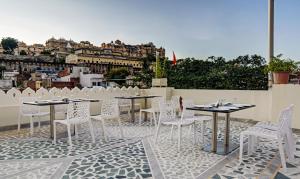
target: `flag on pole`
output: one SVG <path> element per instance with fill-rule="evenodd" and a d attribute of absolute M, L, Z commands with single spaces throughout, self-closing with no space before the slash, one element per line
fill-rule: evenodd
<path fill-rule="evenodd" d="M 175 65 L 176 65 L 176 57 L 174 51 L 173 52 L 173 59 L 172 64 Z"/>

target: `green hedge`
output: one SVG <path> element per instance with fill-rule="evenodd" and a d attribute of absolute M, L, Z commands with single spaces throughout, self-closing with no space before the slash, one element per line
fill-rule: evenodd
<path fill-rule="evenodd" d="M 240 56 L 235 59 L 230 60 L 226 60 L 221 57 L 210 57 L 205 60 L 199 60 L 192 58 L 181 59 L 177 61 L 177 65 L 174 66 L 170 63 L 166 70 L 168 81 L 168 86 L 174 87 L 180 89 L 222 89 L 245 90 L 267 90 L 268 78 L 264 71 L 266 65 L 266 61 L 263 57 L 256 55 L 249 56 L 248 54 L 244 56 Z"/>

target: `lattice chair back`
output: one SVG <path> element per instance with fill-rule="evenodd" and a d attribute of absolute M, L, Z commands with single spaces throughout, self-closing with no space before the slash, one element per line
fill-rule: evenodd
<path fill-rule="evenodd" d="M 293 104 L 284 110 L 284 114 L 282 114 L 282 118 L 285 120 L 280 120 L 279 128 L 281 128 L 281 134 L 286 136 L 287 141 L 285 144 L 285 149 L 286 149 L 289 160 L 293 161 L 294 159 L 294 155 L 296 151 L 295 141 L 292 130 L 292 125 L 291 127 L 294 106 Z"/>
<path fill-rule="evenodd" d="M 34 102 L 38 100 L 38 98 L 36 97 L 21 97 L 20 100 L 20 113 L 23 114 L 33 114 L 38 113 L 40 112 L 40 108 L 33 105 L 22 104 L 25 102 Z"/>
<path fill-rule="evenodd" d="M 159 103 L 160 114 L 159 115 L 159 121 L 160 123 L 164 122 L 173 121 L 176 117 L 176 113 L 171 102 L 161 101 Z"/>
<path fill-rule="evenodd" d="M 118 100 L 116 99 L 113 99 L 109 100 L 104 100 L 101 107 L 101 115 L 109 117 L 119 117 L 120 112 L 119 111 Z"/>
<path fill-rule="evenodd" d="M 289 117 L 288 123 L 287 125 L 289 126 L 287 127 L 291 129 L 292 127 L 292 121 L 294 106 L 294 104 L 291 104 L 289 107 L 289 116 L 288 119 Z"/>
<path fill-rule="evenodd" d="M 189 107 L 193 107 L 194 105 L 193 101 L 191 100 L 183 100 L 183 101 L 182 105 L 183 104 L 182 119 L 187 118 L 192 118 L 196 115 L 195 114 L 194 110 L 188 110 L 185 108 Z"/>
<path fill-rule="evenodd" d="M 279 122 L 278 131 L 281 135 L 285 135 L 289 129 L 289 126 L 291 122 L 293 109 L 293 106 L 290 106 L 281 111 L 279 118 Z"/>
<path fill-rule="evenodd" d="M 180 96 L 172 96 L 171 101 L 172 105 L 175 110 L 176 111 L 180 111 Z"/>
<path fill-rule="evenodd" d="M 152 98 L 151 101 L 151 108 L 159 109 L 159 105 L 160 101 L 164 101 L 164 98 L 162 97 L 154 97 L 156 98 Z"/>
<path fill-rule="evenodd" d="M 63 104 L 59 105 L 55 105 L 55 113 L 61 113 L 65 114 L 67 111 L 67 106 L 69 105 Z M 54 96 L 50 99 L 55 100 L 61 100 L 61 98 Z"/>
<path fill-rule="evenodd" d="M 73 124 L 84 123 L 89 121 L 90 119 L 90 102 L 72 102 L 68 104 L 67 111 L 67 117 L 68 123 Z"/>

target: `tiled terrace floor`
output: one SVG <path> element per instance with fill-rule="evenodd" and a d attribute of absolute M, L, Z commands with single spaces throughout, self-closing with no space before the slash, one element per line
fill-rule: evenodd
<path fill-rule="evenodd" d="M 297 150 L 296 163 L 288 165 L 289 169 L 285 172 L 280 169 L 280 161 L 278 152 L 272 143 L 259 145 L 256 153 L 250 156 L 245 155 L 245 160 L 240 164 L 237 158 L 238 150 L 234 151 L 230 156 L 225 156 L 204 152 L 201 148 L 203 145 L 202 141 L 197 141 L 197 144 L 193 145 L 192 138 L 188 135 L 188 128 L 183 130 L 183 139 L 181 151 L 177 152 L 176 135 L 174 135 L 173 142 L 170 137 L 169 128 L 164 127 L 161 135 L 157 144 L 154 143 L 153 133 L 153 129 L 146 123 L 141 126 L 123 121 L 125 138 L 120 138 L 118 130 L 113 123 L 107 128 L 110 138 L 108 142 L 104 142 L 100 133 L 100 127 L 95 123 L 94 127 L 99 133 L 96 138 L 96 143 L 92 145 L 90 135 L 86 130 L 86 126 L 80 126 L 79 138 L 72 137 L 74 146 L 71 150 L 69 147 L 66 138 L 62 137 L 55 146 L 49 138 L 49 126 L 43 126 L 40 131 L 36 131 L 34 136 L 29 136 L 29 129 L 22 129 L 19 135 L 16 131 L 0 132 L 0 178 L 115 178 L 185 178 L 270 178 L 274 177 L 279 178 L 300 178 L 300 136 L 297 137 Z M 252 125 L 252 123 L 244 122 L 232 121 L 231 126 L 231 141 L 238 142 L 239 132 Z M 210 124 L 207 124 L 205 143 L 209 142 L 210 138 Z M 59 130 L 64 135 L 65 128 L 60 126 Z M 201 138 L 200 126 L 196 137 Z M 224 139 L 221 131 L 219 135 L 219 140 Z M 220 129 L 223 129 L 223 121 L 220 121 Z"/>

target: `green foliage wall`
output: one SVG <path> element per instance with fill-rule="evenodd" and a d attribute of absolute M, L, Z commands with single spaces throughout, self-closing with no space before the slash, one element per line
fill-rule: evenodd
<path fill-rule="evenodd" d="M 267 90 L 268 79 L 267 75 L 264 71 L 266 64 L 265 59 L 259 56 L 255 55 L 250 56 L 246 55 L 247 56 L 239 56 L 238 58 L 231 60 L 226 60 L 221 57 L 210 57 L 206 60 L 197 60 L 193 58 L 181 59 L 177 61 L 177 65 L 173 66 L 169 63 L 166 71 L 168 80 L 168 86 L 174 87 L 180 89 L 221 89 L 244 90 Z"/>

